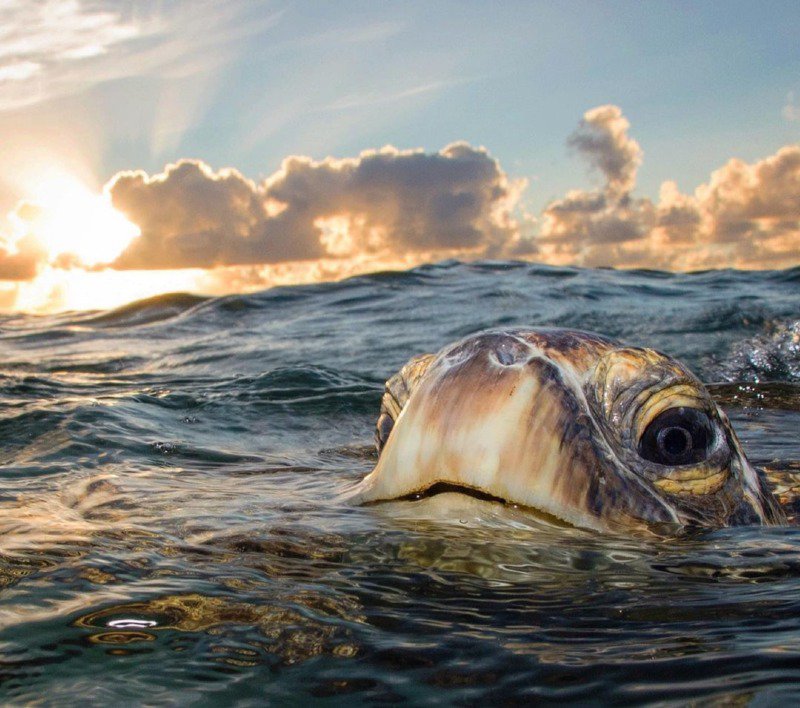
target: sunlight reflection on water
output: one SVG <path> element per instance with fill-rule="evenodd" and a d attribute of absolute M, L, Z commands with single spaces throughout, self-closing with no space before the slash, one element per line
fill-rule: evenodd
<path fill-rule="evenodd" d="M 407 274 L 382 274 L 341 283 L 212 300 L 170 297 L 110 313 L 7 319 L 0 335 L 4 485 L 0 498 L 0 687 L 5 700 L 68 702 L 78 694 L 112 702 L 256 702 L 327 698 L 357 702 L 670 701 L 771 702 L 789 698 L 800 677 L 800 529 L 746 528 L 656 536 L 598 535 L 525 510 L 456 495 L 360 508 L 346 504 L 340 495 L 374 466 L 371 438 L 384 379 L 410 356 L 495 323 L 561 325 L 594 329 L 682 357 L 703 377 L 729 414 L 753 462 L 782 470 L 790 481 L 800 459 L 797 363 L 784 339 L 793 330 L 800 294 L 785 273 L 676 276 L 584 271 L 527 266 L 513 269 L 442 264 Z M 708 328 L 709 314 L 723 301 L 729 304 L 722 327 Z M 772 381 L 763 382 L 765 357 L 741 357 L 746 349 L 767 351 Z M 759 296 L 736 306 L 736 293 L 745 287 Z M 503 297 L 484 297 L 476 314 L 473 295 L 495 292 Z"/>

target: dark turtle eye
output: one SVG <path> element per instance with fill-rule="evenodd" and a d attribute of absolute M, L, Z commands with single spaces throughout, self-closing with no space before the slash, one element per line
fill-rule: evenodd
<path fill-rule="evenodd" d="M 640 456 L 646 460 L 662 465 L 675 466 L 698 463 L 706 459 L 713 441 L 713 430 L 711 422 L 707 414 L 699 409 L 679 407 L 663 411 L 647 427 L 639 442 L 638 451 Z"/>

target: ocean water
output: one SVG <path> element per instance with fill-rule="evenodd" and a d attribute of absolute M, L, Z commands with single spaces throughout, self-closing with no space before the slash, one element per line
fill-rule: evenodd
<path fill-rule="evenodd" d="M 536 325 L 579 327 L 662 350 L 684 361 L 706 382 L 729 415 L 753 464 L 791 471 L 800 466 L 800 269 L 757 273 L 722 271 L 677 275 L 646 271 L 583 270 L 501 262 L 445 264 L 220 299 L 170 294 L 112 311 L 41 316 L 7 315 L 0 320 L 0 455 L 0 699 L 4 703 L 198 705 L 386 704 L 661 703 L 769 704 L 800 697 L 800 528 L 737 528 L 657 538 L 606 535 L 568 527 L 523 510 L 467 497 L 355 507 L 340 495 L 374 466 L 373 431 L 384 380 L 410 357 L 488 327 Z"/>

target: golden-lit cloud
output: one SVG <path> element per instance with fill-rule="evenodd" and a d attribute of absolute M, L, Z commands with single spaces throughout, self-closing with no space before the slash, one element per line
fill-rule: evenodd
<path fill-rule="evenodd" d="M 211 293 L 244 292 L 280 284 L 328 280 L 376 270 L 404 268 L 445 258 L 531 258 L 543 263 L 686 270 L 723 267 L 778 268 L 800 264 L 800 145 L 789 145 L 752 164 L 732 158 L 691 193 L 682 193 L 674 181 L 663 182 L 656 199 L 636 196 L 636 178 L 644 154 L 620 108 L 610 105 L 588 110 L 567 142 L 603 180 L 596 189 L 574 189 L 547 205 L 537 221 L 524 211 L 525 181 L 511 179 L 486 149 L 456 142 L 435 153 L 386 147 L 349 158 L 316 160 L 302 156 L 287 157 L 277 172 L 257 182 L 234 169 L 215 170 L 199 160 L 182 160 L 151 176 L 140 171 L 118 173 L 98 195 L 66 172 L 46 171 L 26 189 L 30 199 L 16 207 L 0 233 L 0 307 L 39 310 L 112 306 L 133 298 L 179 289 Z"/>
<path fill-rule="evenodd" d="M 692 195 L 682 194 L 673 181 L 662 183 L 658 200 L 631 197 L 642 154 L 638 144 L 627 136 L 628 124 L 616 106 L 606 106 L 587 112 L 577 132 L 570 139 L 605 176 L 605 186 L 597 191 L 574 190 L 546 206 L 538 239 L 540 259 L 545 262 L 588 266 L 641 267 L 681 270 L 730 267 L 741 268 L 782 268 L 800 263 L 800 145 L 785 146 L 775 154 L 751 164 L 735 158 L 711 174 L 709 181 L 697 187 Z"/>
<path fill-rule="evenodd" d="M 8 215 L 8 229 L 0 235 L 0 280 L 26 280 L 32 278 L 47 264 L 62 269 L 75 268 L 89 269 L 112 260 L 139 234 L 139 229 L 111 206 L 108 194 L 95 194 L 71 175 L 55 170 L 49 170 L 31 191 L 31 199 L 21 203 Z"/>
<path fill-rule="evenodd" d="M 519 240 L 519 224 L 512 212 L 517 203 L 519 186 L 512 183 L 497 163 L 485 150 L 457 142 L 435 153 L 387 148 L 365 152 L 355 158 L 317 160 L 296 156 L 285 159 L 280 170 L 258 185 L 234 170 L 215 171 L 199 161 L 183 161 L 152 177 L 142 172 L 119 173 L 107 188 L 115 208 L 140 227 L 141 233 L 112 264 L 116 268 L 170 268 L 268 264 L 325 259 L 365 259 L 379 266 L 383 261 L 445 251 L 472 257 L 498 254 Z"/>
<path fill-rule="evenodd" d="M 7 241 L 0 240 L 0 280 L 19 281 L 30 280 L 36 276 L 46 256 L 46 252 L 36 238 L 29 235 L 19 239 Z"/>
<path fill-rule="evenodd" d="M 93 272 L 118 255 L 139 233 L 139 229 L 112 207 L 107 193 L 96 194 L 70 174 L 58 169 L 44 169 L 39 180 L 30 190 L 30 200 L 22 202 L 8 215 L 7 228 L 0 231 L 0 307 L 7 309 L 13 307 L 36 311 L 103 307 L 128 301 L 126 295 L 145 296 L 164 291 L 152 289 L 157 278 L 139 274 L 135 283 L 131 277 L 119 278 L 120 274 L 104 269 L 105 273 Z M 168 279 L 160 279 L 160 287 L 170 288 Z M 183 277 L 173 282 L 190 283 Z"/>
<path fill-rule="evenodd" d="M 228 268 L 210 279 L 217 283 L 264 285 L 284 281 L 291 272 L 300 280 L 340 277 L 347 274 L 446 257 L 531 257 L 546 263 L 590 266 L 643 267 L 684 270 L 720 267 L 764 268 L 783 267 L 800 262 L 800 146 L 787 146 L 771 156 L 752 164 L 735 159 L 716 171 L 691 194 L 682 194 L 673 181 L 663 183 L 657 200 L 634 196 L 637 172 L 644 156 L 640 145 L 629 135 L 630 125 L 619 107 L 607 104 L 588 111 L 567 141 L 605 181 L 599 190 L 572 190 L 544 208 L 536 235 L 531 240 L 532 220 L 522 212 L 521 201 L 522 184 L 511 180 L 487 151 L 460 142 L 435 153 L 387 148 L 347 159 L 315 161 L 299 156 L 287 158 L 278 172 L 257 185 L 232 169 L 215 172 L 201 162 L 183 161 L 152 177 L 140 172 L 119 174 L 108 188 L 115 206 L 143 231 L 113 263 L 114 268 Z"/>

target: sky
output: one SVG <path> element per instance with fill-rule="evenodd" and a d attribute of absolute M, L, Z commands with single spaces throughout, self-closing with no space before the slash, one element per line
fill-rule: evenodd
<path fill-rule="evenodd" d="M 216 294 L 257 290 L 277 284 L 314 281 L 450 258 L 518 258 L 557 265 L 684 270 L 712 268 L 786 268 L 800 263 L 800 5 L 793 2 L 435 2 L 341 2 L 0 0 L 0 309 L 42 312 L 111 307 L 139 297 L 178 290 Z"/>

